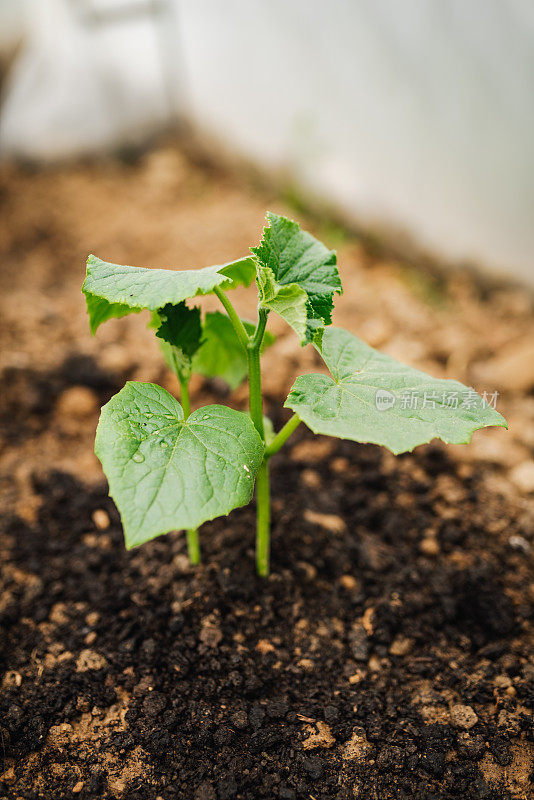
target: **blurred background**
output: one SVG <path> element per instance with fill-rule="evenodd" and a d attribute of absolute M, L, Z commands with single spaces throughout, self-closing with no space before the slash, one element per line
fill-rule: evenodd
<path fill-rule="evenodd" d="M 50 162 L 143 144 L 153 135 L 185 125 L 213 156 L 246 160 L 311 202 L 318 198 L 350 223 L 406 249 L 412 245 L 444 261 L 476 264 L 483 271 L 534 285 L 534 7 L 529 0 L 448 0 L 447 4 L 420 0 L 332 0 L 328 3 L 314 1 L 194 0 L 0 0 L 0 43 L 3 74 L 0 137 L 1 157 Z"/>

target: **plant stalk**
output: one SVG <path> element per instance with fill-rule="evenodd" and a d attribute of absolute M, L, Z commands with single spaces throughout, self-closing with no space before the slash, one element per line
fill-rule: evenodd
<path fill-rule="evenodd" d="M 269 457 L 265 455 L 256 476 L 256 513 L 257 517 L 256 536 L 256 562 L 258 575 L 265 577 L 269 576 L 270 554 L 270 493 L 269 470 Z M 263 441 L 265 441 L 261 380 L 260 352 L 267 321 L 267 313 L 266 309 L 260 309 L 257 327 L 253 337 L 249 341 L 247 350 L 249 381 L 249 407 L 251 419 Z"/>
<path fill-rule="evenodd" d="M 265 457 L 258 471 L 256 478 L 256 495 L 257 517 L 256 540 L 256 560 L 257 572 L 260 577 L 268 577 L 270 568 L 270 491 L 269 468 L 269 458 Z"/>
<path fill-rule="evenodd" d="M 231 302 L 225 294 L 219 287 L 215 287 L 214 291 L 228 314 L 240 342 L 246 350 L 247 354 L 249 385 L 249 406 L 250 416 L 255 427 L 263 442 L 265 442 L 261 380 L 260 351 L 266 327 L 268 313 L 266 309 L 260 309 L 257 327 L 253 336 L 249 337 Z M 269 469 L 269 455 L 266 453 L 256 476 L 256 499 L 257 515 L 256 556 L 257 572 L 262 577 L 269 576 L 270 554 L 270 492 Z"/>
<path fill-rule="evenodd" d="M 196 528 L 186 530 L 186 536 L 188 555 L 191 565 L 196 566 L 200 564 L 201 559 L 201 555 L 198 531 L 199 530 Z"/>
<path fill-rule="evenodd" d="M 201 559 L 198 529 L 194 528 L 186 530 L 186 537 L 189 561 L 193 565 L 198 565 Z M 189 379 L 183 376 L 184 375 L 177 369 L 177 375 L 180 385 L 180 398 L 185 420 L 190 416 L 191 410 L 189 390 Z"/>
<path fill-rule="evenodd" d="M 249 408 L 252 421 L 262 440 L 265 440 L 263 417 L 263 408 L 261 388 L 261 373 L 259 347 L 254 347 L 247 350 L 249 382 Z"/>

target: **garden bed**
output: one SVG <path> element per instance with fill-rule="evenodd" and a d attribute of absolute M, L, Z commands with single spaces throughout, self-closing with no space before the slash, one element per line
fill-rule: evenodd
<path fill-rule="evenodd" d="M 159 381 L 175 392 L 174 378 L 160 367 L 157 350 L 138 316 L 113 323 L 94 340 L 89 337 L 80 288 L 86 254 L 93 249 L 113 261 L 187 267 L 242 255 L 258 234 L 263 211 L 274 199 L 227 175 L 192 166 L 179 151 L 167 147 L 131 165 L 113 162 L 31 173 L 10 168 L 1 183 L 2 318 L 1 476 L 0 713 L 0 798 L 150 798 L 208 800 L 239 798 L 415 800 L 530 798 L 533 768 L 532 703 L 534 676 L 532 621 L 534 582 L 531 550 L 534 522 L 530 466 L 534 450 L 534 375 L 529 359 L 515 365 L 507 350 L 527 354 L 534 330 L 530 303 L 523 292 L 504 288 L 483 289 L 466 276 L 438 280 L 366 248 L 336 228 L 322 232 L 328 244 L 338 245 L 345 293 L 335 320 L 404 361 L 489 391 L 500 389 L 499 409 L 511 420 L 511 431 L 481 431 L 469 447 L 425 446 L 398 458 L 375 447 L 317 437 L 299 429 L 291 446 L 272 460 L 274 509 L 272 575 L 264 581 L 254 575 L 254 509 L 247 507 L 202 527 L 203 565 L 193 570 L 188 566 L 183 535 L 173 534 L 126 553 L 118 516 L 91 448 L 99 407 L 129 378 Z M 312 352 L 298 349 L 281 324 L 278 341 L 266 355 L 264 385 L 276 427 L 284 420 L 279 409 L 296 373 L 318 368 Z M 225 402 L 228 396 L 217 382 L 196 381 L 194 402 Z M 251 296 L 240 293 L 241 307 L 254 314 Z M 231 403 L 243 407 L 245 393 L 236 391 Z"/>

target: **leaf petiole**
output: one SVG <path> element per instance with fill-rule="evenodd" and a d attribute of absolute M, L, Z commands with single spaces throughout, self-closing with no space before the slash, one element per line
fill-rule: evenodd
<path fill-rule="evenodd" d="M 270 444 L 266 447 L 265 454 L 267 458 L 275 454 L 279 451 L 299 425 L 301 421 L 297 414 L 294 414 L 276 435 Z"/>
<path fill-rule="evenodd" d="M 213 290 L 215 294 L 219 299 L 226 311 L 230 319 L 240 342 L 245 349 L 247 348 L 250 340 L 245 328 L 242 322 L 229 299 L 223 290 L 219 286 L 215 286 Z"/>

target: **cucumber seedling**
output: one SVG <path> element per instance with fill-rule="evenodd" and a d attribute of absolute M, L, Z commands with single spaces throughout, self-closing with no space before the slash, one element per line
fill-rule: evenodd
<path fill-rule="evenodd" d="M 505 420 L 487 401 L 457 381 L 434 378 L 373 349 L 350 332 L 331 326 L 334 295 L 343 292 L 334 253 L 288 218 L 268 213 L 262 239 L 247 257 L 226 264 L 182 271 L 115 265 L 89 255 L 84 289 L 92 334 L 104 321 L 144 310 L 152 312 L 151 324 L 162 346 L 164 357 L 180 382 L 180 402 L 165 389 L 153 383 L 129 382 L 102 408 L 94 448 L 108 479 L 110 492 L 121 514 L 126 545 L 129 549 L 173 530 L 186 530 L 190 559 L 197 564 L 200 558 L 198 526 L 251 501 L 255 487 L 257 516 L 256 545 L 257 572 L 263 577 L 269 574 L 270 528 L 269 460 L 279 451 L 302 421 L 315 433 L 385 446 L 397 455 L 436 437 L 448 443 L 467 443 L 475 430 L 490 425 L 507 427 Z M 298 376 L 284 404 L 294 413 L 276 435 L 263 414 L 260 365 L 262 350 L 274 340 L 265 328 L 270 313 L 279 314 L 294 331 L 301 345 L 312 345 L 321 356 L 329 373 Z M 188 385 L 193 372 L 223 378 L 233 389 L 249 375 L 249 415 L 222 405 L 208 405 L 191 412 Z M 227 293 L 239 285 L 249 286 L 255 279 L 258 292 L 258 319 L 254 324 L 241 320 Z M 200 308 L 187 305 L 186 300 L 211 293 L 216 294 L 225 312 L 206 313 L 202 319 Z"/>

